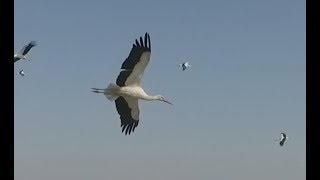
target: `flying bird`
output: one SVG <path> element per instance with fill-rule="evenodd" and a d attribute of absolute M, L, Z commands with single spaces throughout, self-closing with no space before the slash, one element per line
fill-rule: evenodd
<path fill-rule="evenodd" d="M 25 76 L 25 74 L 23 70 L 20 70 L 19 73 L 21 76 Z"/>
<path fill-rule="evenodd" d="M 281 133 L 280 135 L 280 139 L 279 139 L 275 141 L 279 141 L 280 146 L 283 146 L 285 141 L 290 138 L 284 133 Z"/>
<path fill-rule="evenodd" d="M 182 71 L 185 71 L 187 68 L 188 67 L 192 66 L 188 63 L 190 62 L 185 62 L 181 64 L 178 65 L 181 67 L 182 67 Z"/>
<path fill-rule="evenodd" d="M 15 54 L 14 55 L 14 62 L 16 62 L 20 60 L 21 59 L 26 59 L 26 55 L 30 50 L 32 47 L 37 46 L 37 45 L 36 41 L 32 41 L 30 42 L 21 49 L 20 52 L 19 52 Z"/>
<path fill-rule="evenodd" d="M 140 114 L 138 103 L 139 99 L 150 101 L 156 100 L 165 102 L 172 105 L 173 104 L 166 100 L 162 95 L 151 96 L 146 93 L 141 86 L 141 82 L 145 69 L 149 63 L 151 52 L 151 43 L 149 34 L 145 33 L 144 40 L 141 36 L 140 39 L 136 39 L 134 44 L 129 55 L 123 63 L 121 67 L 122 70 L 118 76 L 115 84 L 111 83 L 104 89 L 92 88 L 93 92 L 98 93 L 103 93 L 107 99 L 111 101 L 115 100 L 116 108 L 120 116 L 121 122 L 122 132 L 125 132 L 125 135 L 129 134 L 135 130 L 138 125 L 139 121 L 139 112 Z"/>

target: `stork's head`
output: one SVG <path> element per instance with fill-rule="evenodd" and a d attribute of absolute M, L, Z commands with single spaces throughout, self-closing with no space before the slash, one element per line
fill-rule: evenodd
<path fill-rule="evenodd" d="M 162 95 L 157 95 L 156 98 L 157 96 L 157 100 L 165 102 L 169 104 L 174 105 L 172 103 L 166 100 L 165 99 Z"/>

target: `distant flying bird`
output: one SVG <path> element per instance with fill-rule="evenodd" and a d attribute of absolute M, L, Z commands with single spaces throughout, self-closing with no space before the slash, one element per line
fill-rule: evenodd
<path fill-rule="evenodd" d="M 107 99 L 111 101 L 115 100 L 115 104 L 119 115 L 120 115 L 122 131 L 123 133 L 125 130 L 125 135 L 129 134 L 135 130 L 138 125 L 139 121 L 139 111 L 138 100 L 140 99 L 150 101 L 157 100 L 172 104 L 168 101 L 161 95 L 151 96 L 145 93 L 141 86 L 141 80 L 146 67 L 148 65 L 151 53 L 151 46 L 150 37 L 148 33 L 146 33 L 144 39 L 141 36 L 139 42 L 137 38 L 134 43 L 129 55 L 120 68 L 123 69 L 120 73 L 116 81 L 116 84 L 110 83 L 107 88 L 104 89 L 92 88 L 94 93 L 103 93 Z"/>
<path fill-rule="evenodd" d="M 15 54 L 14 55 L 14 62 L 16 62 L 20 60 L 21 59 L 26 59 L 26 55 L 30 50 L 32 47 L 37 46 L 37 45 L 36 41 L 32 41 L 30 42 L 21 49 L 20 52 L 19 52 Z"/>
<path fill-rule="evenodd" d="M 283 146 L 285 141 L 290 138 L 284 133 L 281 133 L 280 137 L 281 138 L 275 141 L 281 141 L 279 142 L 280 146 Z"/>
<path fill-rule="evenodd" d="M 25 74 L 23 70 L 20 70 L 19 73 L 21 76 L 25 76 Z"/>
<path fill-rule="evenodd" d="M 188 63 L 190 62 L 185 62 L 181 64 L 179 64 L 180 68 L 181 66 L 183 71 L 187 69 L 187 67 L 188 67 L 192 66 Z"/>

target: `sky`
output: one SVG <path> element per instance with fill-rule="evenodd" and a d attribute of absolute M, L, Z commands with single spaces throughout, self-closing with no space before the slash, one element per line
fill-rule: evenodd
<path fill-rule="evenodd" d="M 19 61 L 14 64 L 14 174 L 16 180 L 89 180 L 124 180 L 128 179 L 151 180 L 192 180 L 197 179 L 216 180 L 301 180 L 306 178 L 306 34 L 306 8 L 304 0 L 199 0 L 195 1 L 115 0 L 104 1 L 80 0 L 14 0 L 14 51 L 18 51 L 31 40 L 37 41 L 38 45 L 27 54 L 30 61 Z M 150 102 L 140 101 L 140 122 L 134 133 L 127 137 L 121 133 L 120 121 L 114 102 L 109 102 L 103 95 L 90 92 L 92 87 L 103 88 L 116 80 L 122 63 L 129 54 L 135 39 L 143 36 L 146 31 L 150 34 L 152 46 L 151 60 L 144 74 L 143 85 L 146 92 L 152 95 L 161 94 L 174 104 L 173 106 L 160 102 Z M 281 148 L 275 140 L 279 138 L 281 132 L 286 132 L 290 139 Z M 192 67 L 183 72 L 177 65 L 188 60 Z M 17 74 L 22 68 L 26 75 L 23 77 Z"/>

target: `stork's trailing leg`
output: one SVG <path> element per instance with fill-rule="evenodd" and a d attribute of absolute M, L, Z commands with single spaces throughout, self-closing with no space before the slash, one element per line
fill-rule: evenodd
<path fill-rule="evenodd" d="M 93 90 L 93 92 L 98 93 L 103 93 L 106 97 L 108 100 L 113 101 L 119 97 L 117 93 L 119 91 L 120 87 L 118 85 L 111 83 L 110 83 L 107 88 L 103 89 L 96 88 L 92 88 Z"/>

